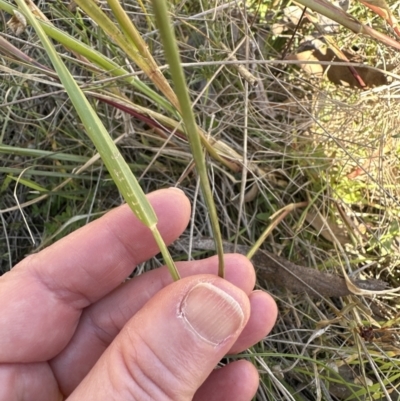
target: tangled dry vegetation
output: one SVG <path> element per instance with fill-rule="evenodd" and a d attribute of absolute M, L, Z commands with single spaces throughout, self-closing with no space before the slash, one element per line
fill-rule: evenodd
<path fill-rule="evenodd" d="M 297 27 L 284 11 L 285 4 L 275 3 L 262 19 L 257 13 L 257 7 L 245 10 L 234 2 L 209 3 L 183 2 L 172 6 L 179 46 L 198 124 L 229 163 L 225 166 L 209 156 L 208 166 L 224 238 L 230 242 L 251 245 L 272 228 L 262 247 L 299 265 L 356 278 L 381 278 L 392 288 L 399 285 L 400 209 L 398 183 L 399 177 L 397 75 L 398 56 L 392 51 L 340 28 L 335 34 L 336 43 L 369 66 L 391 65 L 390 76 L 383 74 L 367 79 L 368 90 L 339 84 L 327 74 L 335 70 L 334 63 L 323 71 L 306 70 L 304 59 L 297 57 L 307 43 L 315 39 L 325 41 L 309 20 Z M 56 80 L 16 60 L 3 51 L 0 87 L 1 212 L 2 239 L 0 243 L 1 269 L 5 271 L 25 255 L 49 244 L 122 202 L 107 172 L 96 158 L 94 148 L 84 132 L 66 95 Z M 399 356 L 397 298 L 394 294 L 360 295 L 326 299 L 271 286 L 261 279 L 258 285 L 269 290 L 279 303 L 280 315 L 273 334 L 244 355 L 255 363 L 262 375 L 257 400 L 371 400 L 395 400 L 399 398 L 398 384 Z M 197 258 L 207 254 L 196 248 L 196 238 L 211 236 L 207 213 L 194 171 L 189 147 L 183 138 L 139 115 L 132 116 L 92 97 L 91 101 L 146 191 L 178 184 L 192 200 L 194 215 L 185 237 L 193 238 L 193 253 Z M 134 74 L 137 70 L 93 22 L 65 1 L 44 2 L 42 11 L 54 24 L 97 49 Z M 152 102 L 122 81 L 93 71 L 62 47 L 57 46 L 81 87 L 96 93 L 118 90 L 138 105 L 152 109 Z M 163 52 L 151 17 L 134 0 L 123 3 L 160 65 L 164 65 Z M 46 64 L 47 58 L 33 31 L 29 28 L 16 37 L 6 25 L 9 15 L 1 13 L 1 36 L 38 62 Z M 20 204 L 31 203 L 20 211 L 16 206 L 16 198 Z M 144 268 L 159 266 L 155 260 Z"/>

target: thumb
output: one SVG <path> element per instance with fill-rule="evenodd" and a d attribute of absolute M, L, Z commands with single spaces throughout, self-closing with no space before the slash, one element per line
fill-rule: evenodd
<path fill-rule="evenodd" d="M 200 275 L 186 278 L 169 285 L 155 295 L 136 315 L 132 317 L 89 373 L 68 399 L 68 401 L 79 400 L 172 400 L 192 400 L 196 391 L 208 377 L 222 357 L 228 352 L 245 326 L 250 314 L 250 305 L 248 297 L 244 292 L 232 284 L 218 277 L 209 275 Z"/>

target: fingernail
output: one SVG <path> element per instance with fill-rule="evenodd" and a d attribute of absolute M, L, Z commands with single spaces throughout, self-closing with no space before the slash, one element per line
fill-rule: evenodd
<path fill-rule="evenodd" d="M 209 283 L 200 283 L 191 289 L 183 301 L 181 307 L 181 313 L 191 329 L 202 339 L 212 344 L 217 345 L 221 343 L 236 332 L 242 326 L 244 318 L 243 310 L 237 301 L 224 291 Z"/>

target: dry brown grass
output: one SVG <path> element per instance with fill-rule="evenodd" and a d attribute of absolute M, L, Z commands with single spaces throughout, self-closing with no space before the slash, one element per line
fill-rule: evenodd
<path fill-rule="evenodd" d="M 384 278 L 393 287 L 398 285 L 399 215 L 398 105 L 395 96 L 397 77 L 392 78 L 393 86 L 378 92 L 363 93 L 358 89 L 341 88 L 309 76 L 297 68 L 278 61 L 294 33 L 289 51 L 294 51 L 313 28 L 308 24 L 296 32 L 288 30 L 276 36 L 268 28 L 281 18 L 281 3 L 275 4 L 268 21 L 261 21 L 252 13 L 246 15 L 232 3 L 213 11 L 214 3 L 181 2 L 174 10 L 179 43 L 198 123 L 211 137 L 229 147 L 230 156 L 241 168 L 234 172 L 209 158 L 209 169 L 224 239 L 252 245 L 270 223 L 270 217 L 290 204 L 308 200 L 308 207 L 294 210 L 274 229 L 264 246 L 271 251 L 299 264 L 342 274 L 341 265 L 348 274 L 361 269 L 359 274 Z M 358 326 L 379 324 L 394 332 L 398 328 L 396 303 L 392 297 L 355 296 L 338 299 L 318 299 L 289 293 L 260 281 L 259 286 L 269 289 L 279 304 L 280 315 L 273 333 L 249 352 L 248 357 L 255 362 L 262 376 L 257 400 L 371 399 L 369 394 L 397 394 L 398 344 L 395 336 L 367 343 L 360 335 Z M 51 191 L 71 175 L 74 179 L 68 186 L 24 210 L 31 230 L 38 244 L 58 238 L 122 202 L 101 163 L 96 162 L 79 176 L 74 172 L 94 155 L 93 146 L 82 131 L 66 95 L 48 84 L 26 79 L 16 73 L 20 70 L 33 75 L 31 70 L 3 57 L 2 64 L 15 69 L 14 75 L 3 72 L 0 87 L 2 103 L 11 103 L 0 108 L 1 143 L 12 147 L 2 149 L 2 185 L 1 210 L 16 206 L 13 191 L 16 177 L 26 167 L 31 167 L 17 189 L 19 203 L 39 196 L 38 192 Z M 209 236 L 211 232 L 203 199 L 198 191 L 196 177 L 190 167 L 191 157 L 187 143 L 98 101 L 97 110 L 114 138 L 124 134 L 120 146 L 146 191 L 179 184 L 196 206 L 188 235 Z M 55 2 L 43 11 L 67 31 L 79 26 L 75 34 L 124 65 L 126 61 L 120 51 L 87 20 L 79 20 L 67 10 L 65 2 Z M 38 246 L 31 244 L 19 211 L 15 209 L 2 215 L 1 267 L 4 271 Z M 157 34 L 134 1 L 125 1 L 127 9 L 142 32 L 160 64 L 164 63 Z M 46 57 L 32 32 L 28 31 L 20 39 L 8 37 L 3 14 L 2 35 L 37 60 L 45 63 Z M 337 39 L 343 46 L 353 40 L 362 45 L 363 55 L 374 65 L 382 61 L 374 58 L 378 50 L 383 58 L 387 51 L 342 30 Z M 137 103 L 151 107 L 151 102 L 119 81 L 95 84 L 95 89 L 116 87 Z M 256 87 L 244 79 L 243 73 L 231 64 L 220 65 L 227 57 L 227 48 L 239 60 L 249 61 L 242 66 L 260 82 Z M 82 65 L 71 62 L 71 71 L 83 82 L 100 80 Z M 378 307 L 384 308 L 384 314 L 378 317 Z M 156 259 L 145 268 L 159 265 Z M 391 65 L 397 61 L 389 51 Z"/>

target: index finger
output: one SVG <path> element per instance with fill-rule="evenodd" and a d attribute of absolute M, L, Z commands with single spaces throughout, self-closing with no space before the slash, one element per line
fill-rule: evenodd
<path fill-rule="evenodd" d="M 0 347 L 0 362 L 28 362 L 49 359 L 59 352 L 70 339 L 77 325 L 82 309 L 106 295 L 120 284 L 132 271 L 135 266 L 159 252 L 158 248 L 149 229 L 137 219 L 126 204 L 114 210 L 39 253 L 28 257 L 13 269 L 0 278 L 0 331 L 2 335 L 2 347 Z M 153 192 L 148 197 L 159 219 L 158 228 L 166 243 L 170 243 L 180 235 L 189 221 L 190 211 L 189 201 L 181 191 L 169 189 Z"/>

